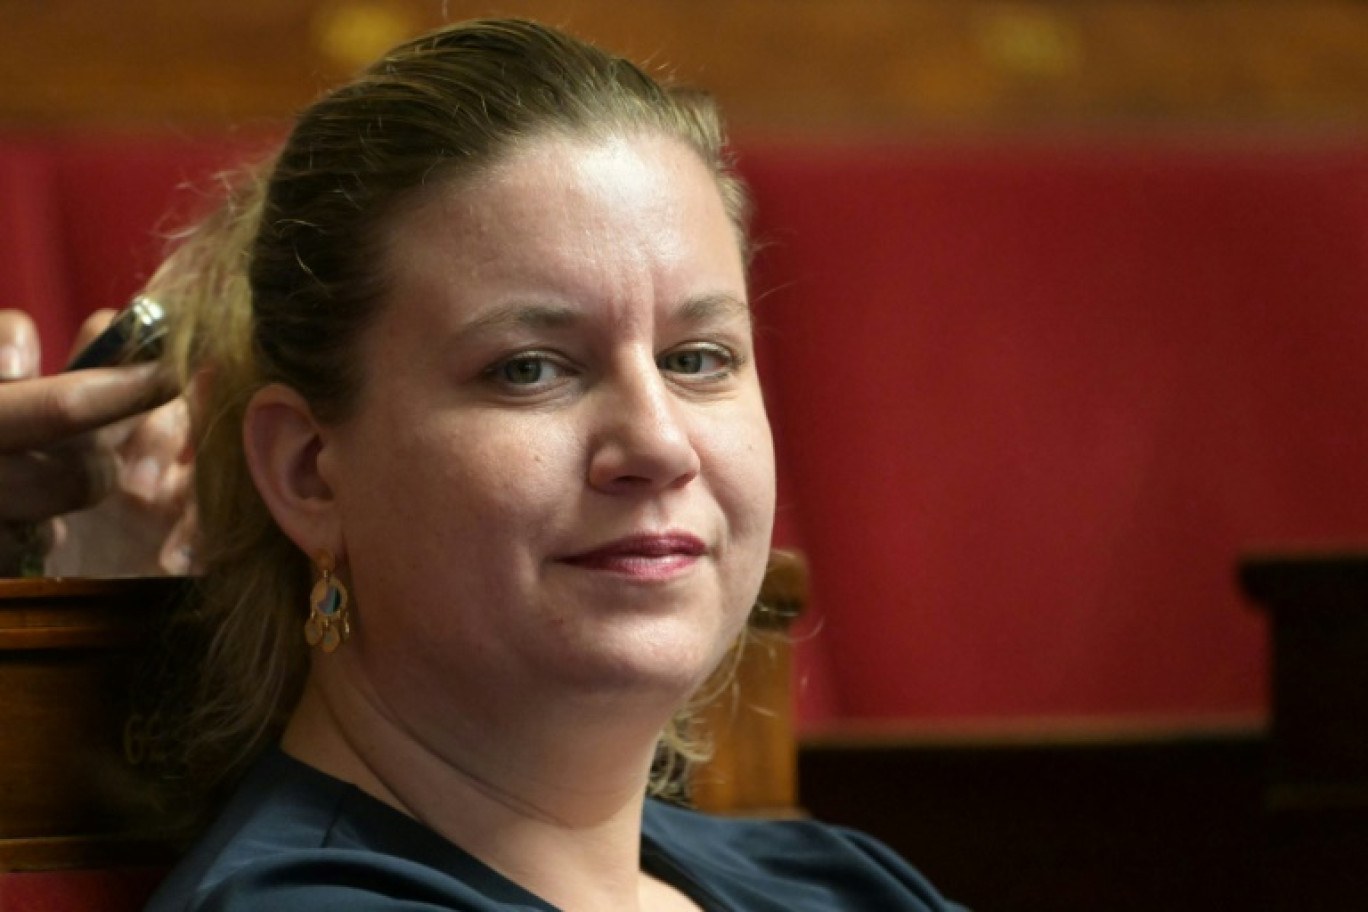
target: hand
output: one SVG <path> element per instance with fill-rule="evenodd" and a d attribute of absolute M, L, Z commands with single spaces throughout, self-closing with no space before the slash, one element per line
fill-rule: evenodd
<path fill-rule="evenodd" d="M 26 314 L 0 310 L 0 390 L 0 575 L 14 575 L 50 548 L 49 573 L 99 575 L 185 571 L 179 545 L 186 543 L 194 520 L 186 518 L 189 460 L 184 403 L 167 401 L 175 394 L 174 385 L 156 364 L 96 369 L 38 378 L 39 346 L 36 329 Z M 87 321 L 78 344 L 93 336 L 113 315 L 104 311 Z M 59 520 L 55 518 L 99 503 L 99 507 Z"/>
<path fill-rule="evenodd" d="M 189 498 L 191 462 L 188 446 L 189 419 L 184 399 L 177 398 L 147 413 L 105 428 L 96 435 L 113 454 L 115 482 L 111 491 L 94 506 L 54 520 L 54 543 L 45 565 L 49 576 L 110 576 L 184 574 L 190 572 L 190 546 L 195 530 L 194 510 Z"/>

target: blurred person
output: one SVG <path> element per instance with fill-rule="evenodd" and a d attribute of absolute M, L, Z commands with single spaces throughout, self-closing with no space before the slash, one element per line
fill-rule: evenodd
<path fill-rule="evenodd" d="M 19 310 L 0 310 L 0 576 L 96 576 L 183 573 L 189 569 L 189 538 L 193 524 L 186 511 L 189 474 L 187 446 L 188 420 L 171 375 L 156 363 L 92 369 L 39 378 L 40 342 L 34 320 Z M 87 319 L 77 340 L 77 350 L 108 324 L 114 312 L 101 310 Z"/>

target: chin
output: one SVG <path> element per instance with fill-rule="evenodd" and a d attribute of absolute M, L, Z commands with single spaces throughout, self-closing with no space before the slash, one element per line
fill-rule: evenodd
<path fill-rule="evenodd" d="M 674 708 L 684 705 L 704 683 L 726 655 L 730 641 L 720 644 L 701 641 L 696 635 L 690 638 L 633 636 L 624 638 L 605 651 L 601 648 L 597 655 L 586 656 L 569 671 L 570 683 L 606 696 L 637 697 Z"/>

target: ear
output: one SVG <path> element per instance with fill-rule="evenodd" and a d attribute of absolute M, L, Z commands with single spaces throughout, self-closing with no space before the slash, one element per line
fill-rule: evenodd
<path fill-rule="evenodd" d="M 324 548 L 341 557 L 342 543 L 334 493 L 319 470 L 319 456 L 324 444 L 325 432 L 300 394 L 285 385 L 271 384 L 258 391 L 248 403 L 243 426 L 245 455 L 255 484 L 274 519 L 287 536 L 307 554 L 312 555 Z"/>

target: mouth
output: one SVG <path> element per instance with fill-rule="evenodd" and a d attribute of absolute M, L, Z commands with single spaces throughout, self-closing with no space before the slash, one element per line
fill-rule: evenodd
<path fill-rule="evenodd" d="M 589 550 L 562 558 L 561 562 L 584 569 L 606 572 L 643 580 L 663 580 L 676 576 L 693 566 L 707 551 L 706 544 L 696 536 L 682 532 L 636 534 L 617 539 Z"/>

